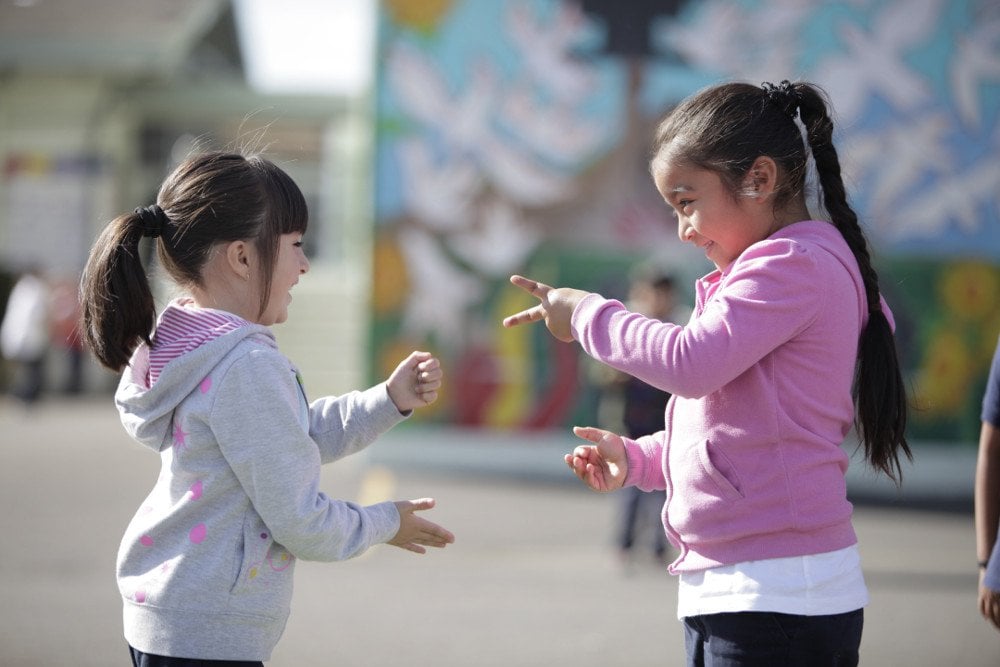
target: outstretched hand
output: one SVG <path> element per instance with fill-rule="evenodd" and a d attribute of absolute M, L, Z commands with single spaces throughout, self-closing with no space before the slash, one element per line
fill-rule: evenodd
<path fill-rule="evenodd" d="M 396 534 L 388 543 L 418 554 L 425 554 L 428 547 L 442 548 L 449 544 L 454 542 L 454 535 L 443 527 L 417 516 L 416 512 L 434 508 L 435 502 L 431 497 L 408 501 L 399 501 L 395 502 L 400 518 L 400 527 Z"/>
<path fill-rule="evenodd" d="M 576 475 L 593 490 L 600 492 L 607 492 L 620 489 L 623 485 L 627 475 L 627 461 L 625 445 L 622 437 L 606 430 L 590 427 L 573 427 L 574 435 L 596 444 L 577 446 L 572 454 L 568 454 L 564 457 L 567 464 Z"/>
<path fill-rule="evenodd" d="M 570 342 L 574 340 L 571 327 L 571 319 L 576 306 L 589 292 L 568 288 L 557 288 L 517 275 L 510 277 L 510 282 L 539 299 L 540 304 L 504 318 L 503 326 L 508 328 L 522 324 L 544 320 L 547 327 L 554 337 L 563 342 Z"/>
<path fill-rule="evenodd" d="M 403 413 L 436 402 L 442 382 L 443 373 L 438 360 L 430 352 L 414 351 L 404 361 L 400 363 L 387 380 L 387 389 L 389 396 L 399 411 Z"/>

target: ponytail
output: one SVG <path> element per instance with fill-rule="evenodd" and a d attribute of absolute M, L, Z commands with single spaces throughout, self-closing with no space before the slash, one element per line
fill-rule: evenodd
<path fill-rule="evenodd" d="M 149 344 L 156 317 L 154 301 L 147 277 L 139 257 L 139 242 L 144 234 L 142 210 L 120 216 L 114 220 L 103 230 L 91 251 L 81 280 L 82 324 L 81 328 L 86 342 L 101 364 L 114 371 L 120 371 L 127 365 L 136 346 L 142 341 Z"/>
<path fill-rule="evenodd" d="M 793 88 L 799 103 L 799 115 L 806 129 L 807 140 L 815 162 L 821 193 L 821 200 L 833 223 L 841 233 L 856 258 L 863 281 L 867 301 L 868 321 L 861 334 L 853 391 L 857 410 L 856 424 L 866 459 L 873 468 L 883 471 L 898 484 L 901 480 L 900 451 L 911 461 L 912 454 L 905 436 L 907 400 L 892 329 L 882 309 L 878 277 L 872 264 L 868 244 L 855 212 L 849 205 L 841 173 L 840 162 L 832 140 L 833 126 L 824 99 L 814 87 L 798 82 Z"/>

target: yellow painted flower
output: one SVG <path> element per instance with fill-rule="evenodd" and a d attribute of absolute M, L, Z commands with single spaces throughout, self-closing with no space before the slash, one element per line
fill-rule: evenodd
<path fill-rule="evenodd" d="M 963 337 L 952 331 L 946 330 L 937 334 L 927 347 L 923 364 L 916 378 L 916 393 L 917 403 L 926 414 L 936 416 L 955 414 L 961 411 L 966 401 L 971 379 L 975 366 L 972 353 Z"/>
<path fill-rule="evenodd" d="M 947 268 L 942 274 L 939 288 L 942 301 L 950 313 L 962 319 L 980 321 L 992 315 L 1000 302 L 1000 272 L 994 267 L 983 262 L 966 261 L 957 263 Z"/>

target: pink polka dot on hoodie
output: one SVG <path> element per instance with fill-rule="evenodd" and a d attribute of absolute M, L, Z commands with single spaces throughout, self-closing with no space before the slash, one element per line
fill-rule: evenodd
<path fill-rule="evenodd" d="M 203 489 L 203 484 L 201 480 L 197 480 L 190 488 L 191 498 L 193 500 L 198 500 L 202 497 Z"/>
<path fill-rule="evenodd" d="M 199 386 L 199 388 L 202 394 L 208 393 L 212 385 L 212 381 L 210 376 L 206 376 L 202 381 Z"/>
<path fill-rule="evenodd" d="M 140 539 L 140 543 L 144 546 L 149 547 L 153 546 L 154 542 L 153 538 L 148 535 L 143 535 Z"/>
<path fill-rule="evenodd" d="M 206 527 L 202 522 L 202 524 L 198 524 L 191 529 L 189 536 L 190 541 L 195 544 L 199 544 L 204 541 L 207 532 Z"/>
<path fill-rule="evenodd" d="M 146 593 L 143 589 L 139 589 L 135 591 L 133 598 L 134 597 L 135 602 L 141 604 L 145 603 L 146 599 Z"/>

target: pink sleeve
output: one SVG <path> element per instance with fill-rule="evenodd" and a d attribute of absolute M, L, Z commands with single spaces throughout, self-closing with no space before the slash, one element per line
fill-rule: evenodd
<path fill-rule="evenodd" d="M 625 486 L 635 486 L 644 491 L 662 490 L 666 488 L 664 473 L 661 463 L 663 446 L 662 442 L 663 432 L 656 434 L 643 436 L 638 439 L 623 438 L 626 450 L 628 468 Z"/>
<path fill-rule="evenodd" d="M 580 301 L 573 314 L 572 329 L 576 339 L 590 356 L 656 387 L 685 398 L 698 398 L 714 392 L 744 372 L 778 346 L 792 338 L 812 321 L 821 307 L 826 282 L 813 257 L 800 244 L 785 241 L 764 244 L 747 252 L 732 269 L 719 290 L 685 327 L 666 323 L 627 311 L 621 303 L 592 293 Z"/>

